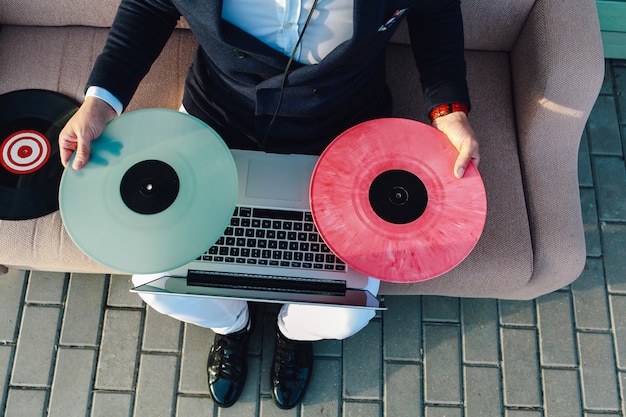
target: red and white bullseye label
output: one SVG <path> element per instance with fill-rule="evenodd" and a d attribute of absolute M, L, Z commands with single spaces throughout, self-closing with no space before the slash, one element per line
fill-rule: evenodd
<path fill-rule="evenodd" d="M 0 147 L 0 162 L 5 169 L 12 173 L 20 175 L 32 173 L 38 170 L 46 164 L 51 153 L 51 146 L 48 140 L 45 136 L 38 132 L 30 130 L 23 130 L 15 133 L 6 138 Z"/>

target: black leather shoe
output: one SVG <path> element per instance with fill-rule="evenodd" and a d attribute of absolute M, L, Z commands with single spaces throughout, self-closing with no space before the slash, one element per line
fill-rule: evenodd
<path fill-rule="evenodd" d="M 220 407 L 230 407 L 237 401 L 243 390 L 247 375 L 247 355 L 251 329 L 245 329 L 233 334 L 225 335 L 215 334 L 214 342 L 209 354 L 208 361 L 208 377 L 209 391 L 212 398 Z"/>
<path fill-rule="evenodd" d="M 313 359 L 313 353 L 312 342 L 300 342 L 287 339 L 277 328 L 273 363 L 270 375 L 271 379 L 272 393 L 274 400 L 278 406 L 283 409 L 291 409 L 301 402 L 310 379 L 312 371 Z"/>

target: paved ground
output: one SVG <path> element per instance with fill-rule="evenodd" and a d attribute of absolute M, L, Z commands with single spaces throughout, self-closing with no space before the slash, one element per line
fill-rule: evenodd
<path fill-rule="evenodd" d="M 6 417 L 73 416 L 87 417 L 312 416 L 398 417 L 409 416 L 440 417 L 589 417 L 626 416 L 626 181 L 624 153 L 626 146 L 626 61 L 610 61 L 605 84 L 582 141 L 580 157 L 581 198 L 588 243 L 588 263 L 583 275 L 571 286 L 533 301 L 519 302 L 431 297 L 385 297 L 390 310 L 376 318 L 366 329 L 349 340 L 317 343 L 314 376 L 303 405 L 289 412 L 276 409 L 269 394 L 268 370 L 273 344 L 273 307 L 261 310 L 264 320 L 254 334 L 247 388 L 237 406 L 219 411 L 208 398 L 205 367 L 212 332 L 180 323 L 145 308 L 129 290 L 129 279 L 125 276 L 81 275 L 12 271 L 0 280 L 0 408 Z"/>

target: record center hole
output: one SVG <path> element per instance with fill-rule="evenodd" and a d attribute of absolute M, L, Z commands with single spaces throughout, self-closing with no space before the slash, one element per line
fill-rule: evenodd
<path fill-rule="evenodd" d="M 33 151 L 31 147 L 25 146 L 21 146 L 18 151 L 18 155 L 23 158 L 26 158 L 32 155 Z"/>
<path fill-rule="evenodd" d="M 147 196 L 152 194 L 153 190 L 154 190 L 154 186 L 152 182 L 149 182 L 145 184 L 145 185 L 141 187 L 141 193 Z"/>
<path fill-rule="evenodd" d="M 407 203 L 409 199 L 409 195 L 407 190 L 405 188 L 400 186 L 395 186 L 392 190 L 389 196 L 389 198 L 390 202 L 396 205 L 403 205 Z"/>

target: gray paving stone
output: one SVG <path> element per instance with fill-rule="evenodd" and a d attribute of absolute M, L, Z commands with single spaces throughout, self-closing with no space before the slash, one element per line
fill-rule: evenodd
<path fill-rule="evenodd" d="M 273 316 L 265 316 L 263 324 L 262 356 L 261 375 L 261 383 L 260 392 L 265 395 L 271 395 L 270 378 L 270 371 L 272 363 L 275 343 L 275 334 L 276 318 Z M 342 343 L 342 352 L 343 350 L 343 341 Z M 341 361 L 341 356 L 338 357 Z M 315 350 L 315 343 L 314 348 Z"/>
<path fill-rule="evenodd" d="M 382 324 L 380 320 L 372 320 L 366 327 L 355 335 L 345 340 L 344 341 L 343 368 L 343 394 L 345 399 L 364 399 L 377 400 L 381 399 L 382 393 Z"/>
<path fill-rule="evenodd" d="M 415 361 L 421 361 L 422 357 L 421 316 L 421 307 L 420 296 L 385 296 L 385 302 L 389 309 L 384 312 L 383 317 L 384 345 L 384 359 Z"/>
<path fill-rule="evenodd" d="M 591 163 L 587 130 L 586 127 L 581 137 L 581 141 L 579 146 L 578 161 L 578 169 L 579 185 L 582 187 L 593 187 L 593 177 L 591 167 Z"/>
<path fill-rule="evenodd" d="M 312 377 L 308 388 L 301 405 L 301 417 L 331 417 L 338 416 L 342 405 L 341 396 L 341 372 L 342 368 L 340 359 L 317 359 L 314 363 L 314 367 Z"/>
<path fill-rule="evenodd" d="M 274 402 L 272 398 L 265 397 L 260 400 L 260 408 L 259 417 L 300 417 L 300 408 L 301 407 L 297 406 L 292 409 L 288 410 L 283 410 L 278 408 Z"/>
<path fill-rule="evenodd" d="M 131 415 L 132 411 L 132 405 L 133 399 L 131 393 L 115 392 L 104 392 L 96 391 L 93 396 L 92 409 L 90 417 L 127 417 Z"/>
<path fill-rule="evenodd" d="M 140 311 L 107 309 L 105 315 L 101 345 L 95 384 L 95 389 L 122 390 L 130 391 L 134 389 L 135 379 L 138 357 L 138 351 L 140 344 L 140 330 L 142 315 Z"/>
<path fill-rule="evenodd" d="M 578 348 L 580 356 L 581 372 L 581 381 L 583 396 L 583 404 L 585 409 L 591 411 L 605 410 L 608 411 L 614 411 L 619 409 L 620 405 L 619 395 L 617 386 L 618 382 L 615 372 L 616 367 L 613 347 L 610 334 L 588 333 L 578 333 Z"/>
<path fill-rule="evenodd" d="M 626 116 L 623 116 L 622 123 L 621 131 L 622 145 L 623 149 L 626 149 Z M 623 106 L 626 107 L 626 98 L 622 97 L 623 102 L 624 102 Z M 622 108 L 622 112 L 626 115 L 626 109 Z"/>
<path fill-rule="evenodd" d="M 600 229 L 598 221 L 597 207 L 595 191 L 592 189 L 586 189 L 582 188 L 580 192 L 581 205 L 586 246 L 586 250 L 587 256 L 593 256 L 598 257 L 602 255 L 602 249 L 600 235 Z"/>
<path fill-rule="evenodd" d="M 313 346 L 314 350 L 314 355 L 321 357 L 341 357 L 343 350 L 343 340 L 334 340 L 328 339 L 315 342 Z"/>
<path fill-rule="evenodd" d="M 499 319 L 501 325 L 518 326 L 529 326 L 534 327 L 536 324 L 536 317 L 534 301 L 533 300 L 527 301 L 499 300 L 499 310 L 500 314 Z"/>
<path fill-rule="evenodd" d="M 52 304 L 63 304 L 64 292 L 67 279 L 65 273 L 38 271 L 32 271 L 29 275 L 26 295 L 25 300 L 29 303 Z"/>
<path fill-rule="evenodd" d="M 544 414 L 540 411 L 526 410 L 522 410 L 509 409 L 505 410 L 505 417 L 544 417 Z M 550 416 L 545 416 L 548 417 Z"/>
<path fill-rule="evenodd" d="M 11 378 L 11 384 L 20 386 L 39 387 L 45 387 L 49 386 L 54 357 L 55 347 L 57 340 L 57 331 L 60 319 L 60 308 L 31 305 L 26 305 L 22 316 L 21 329 L 18 339 L 14 365 Z"/>
<path fill-rule="evenodd" d="M 14 348 L 13 346 L 0 346 L 0 410 L 3 410 L 6 402 L 5 393 L 7 392 L 7 388 L 9 384 L 10 374 L 10 369 Z"/>
<path fill-rule="evenodd" d="M 46 408 L 48 393 L 43 390 L 27 389 L 13 388 L 9 390 L 4 417 L 33 417 L 44 416 Z"/>
<path fill-rule="evenodd" d="M 577 370 L 544 369 L 542 372 L 544 391 L 546 415 L 550 417 L 582 417 L 581 398 L 581 393 Z"/>
<path fill-rule="evenodd" d="M 626 194 L 626 173 L 623 159 L 614 157 L 605 157 L 597 156 L 592 158 L 592 164 L 596 186 L 596 193 L 598 201 L 598 212 L 600 221 L 605 221 L 622 222 L 626 221 L 626 200 L 624 197 Z"/>
<path fill-rule="evenodd" d="M 176 417 L 195 417 L 204 416 L 208 417 L 214 415 L 213 412 L 215 405 L 213 401 L 207 396 L 193 396 L 179 395 L 177 399 Z"/>
<path fill-rule="evenodd" d="M 180 346 L 182 326 L 180 321 L 169 316 L 158 312 L 150 307 L 146 307 L 146 312 L 142 348 L 144 351 L 165 352 L 180 352 Z"/>
<path fill-rule="evenodd" d="M 461 299 L 462 321 L 463 361 L 467 363 L 498 364 L 500 359 L 499 354 L 499 340 L 497 310 L 498 305 L 496 300 L 486 299 Z"/>
<path fill-rule="evenodd" d="M 70 279 L 62 329 L 60 339 L 60 343 L 64 345 L 87 346 L 96 346 L 100 343 L 101 327 L 101 323 L 103 312 L 106 283 L 105 276 L 96 274 L 72 274 Z"/>
<path fill-rule="evenodd" d="M 588 258 L 584 269 L 580 277 L 571 284 L 571 289 L 574 307 L 575 322 L 576 328 L 587 330 L 609 330 L 610 324 L 608 309 L 608 301 L 605 283 L 602 261 L 599 259 Z"/>
<path fill-rule="evenodd" d="M 614 293 L 626 294 L 626 256 L 624 256 L 624 249 L 626 246 L 626 224 L 620 224 L 606 223 L 602 225 L 602 233 L 604 257 L 604 264 L 605 276 L 609 292 Z"/>
<path fill-rule="evenodd" d="M 611 295 L 610 300 L 612 315 L 612 322 L 616 353 L 616 361 L 618 368 L 622 369 L 626 368 L 626 297 L 621 295 Z"/>
<path fill-rule="evenodd" d="M 25 271 L 11 270 L 8 273 L 0 277 L 0 342 L 15 342 L 17 337 L 17 327 L 21 310 L 20 306 L 22 301 L 22 296 L 26 282 L 26 275 Z"/>
<path fill-rule="evenodd" d="M 206 368 L 209 351 L 214 339 L 214 333 L 208 329 L 189 324 L 184 324 L 184 331 L 179 387 L 180 393 L 197 394 L 209 394 Z"/>
<path fill-rule="evenodd" d="M 422 296 L 422 319 L 425 321 L 447 322 L 458 323 L 460 320 L 460 315 L 459 298 L 434 296 Z"/>
<path fill-rule="evenodd" d="M 609 94 L 607 95 L 613 94 L 613 75 L 612 67 L 608 61 L 607 62 L 605 66 L 605 74 L 603 79 L 603 83 L 601 89 L 600 94 Z"/>
<path fill-rule="evenodd" d="M 134 407 L 134 417 L 171 416 L 175 408 L 175 397 L 178 357 L 173 355 L 162 355 L 142 354 L 140 359 L 139 374 L 137 384 L 136 395 Z"/>
<path fill-rule="evenodd" d="M 381 402 L 344 402 L 343 409 L 342 417 L 381 417 L 383 408 Z"/>
<path fill-rule="evenodd" d="M 604 155 L 621 156 L 622 152 L 620 138 L 619 125 L 614 97 L 611 95 L 602 95 L 598 97 L 591 113 L 587 126 L 591 153 L 594 155 Z"/>
<path fill-rule="evenodd" d="M 501 416 L 503 412 L 501 376 L 499 368 L 493 367 L 478 367 L 466 366 L 464 369 L 464 384 L 465 390 L 464 395 L 465 413 L 465 417 L 482 417 Z"/>
<path fill-rule="evenodd" d="M 626 123 L 626 67 L 614 65 L 612 67 L 616 87 L 614 92 L 618 99 L 619 107 L 619 111 L 618 115 L 621 123 Z"/>
<path fill-rule="evenodd" d="M 117 307 L 141 308 L 145 305 L 138 294 L 129 292 L 133 285 L 132 284 L 131 275 L 111 275 L 109 283 L 109 287 L 107 304 L 110 306 Z"/>
<path fill-rule="evenodd" d="M 577 366 L 577 361 L 575 347 L 574 326 L 573 321 L 571 296 L 569 292 L 560 291 L 545 295 L 536 299 L 539 336 L 540 350 L 541 352 L 540 359 L 542 366 Z"/>
<path fill-rule="evenodd" d="M 504 402 L 506 406 L 515 407 L 535 407 L 543 405 L 539 385 L 540 381 L 538 355 L 538 343 L 535 329 L 515 329 L 501 328 L 503 364 L 503 382 Z"/>
<path fill-rule="evenodd" d="M 620 385 L 620 390 L 622 401 L 622 406 L 621 410 L 622 416 L 626 415 L 626 401 L 624 401 L 624 398 L 626 398 L 626 372 L 618 372 L 618 377 Z"/>
<path fill-rule="evenodd" d="M 415 416 L 421 416 L 422 404 L 422 387 L 423 389 L 422 365 L 406 363 L 385 363 L 384 406 L 385 417 L 404 416 L 408 410 L 415 410 Z"/>
<path fill-rule="evenodd" d="M 428 403 L 449 404 L 458 404 L 462 403 L 461 392 L 461 340 L 459 325 L 424 325 L 424 369 L 425 399 Z"/>
<path fill-rule="evenodd" d="M 49 412 L 48 417 L 83 417 L 87 415 L 91 390 L 92 377 L 95 369 L 96 351 L 92 349 L 65 348 L 60 347 L 57 353 L 57 358 L 50 398 Z"/>
<path fill-rule="evenodd" d="M 426 406 L 425 417 L 462 417 L 462 409 L 456 407 L 432 406 Z"/>

